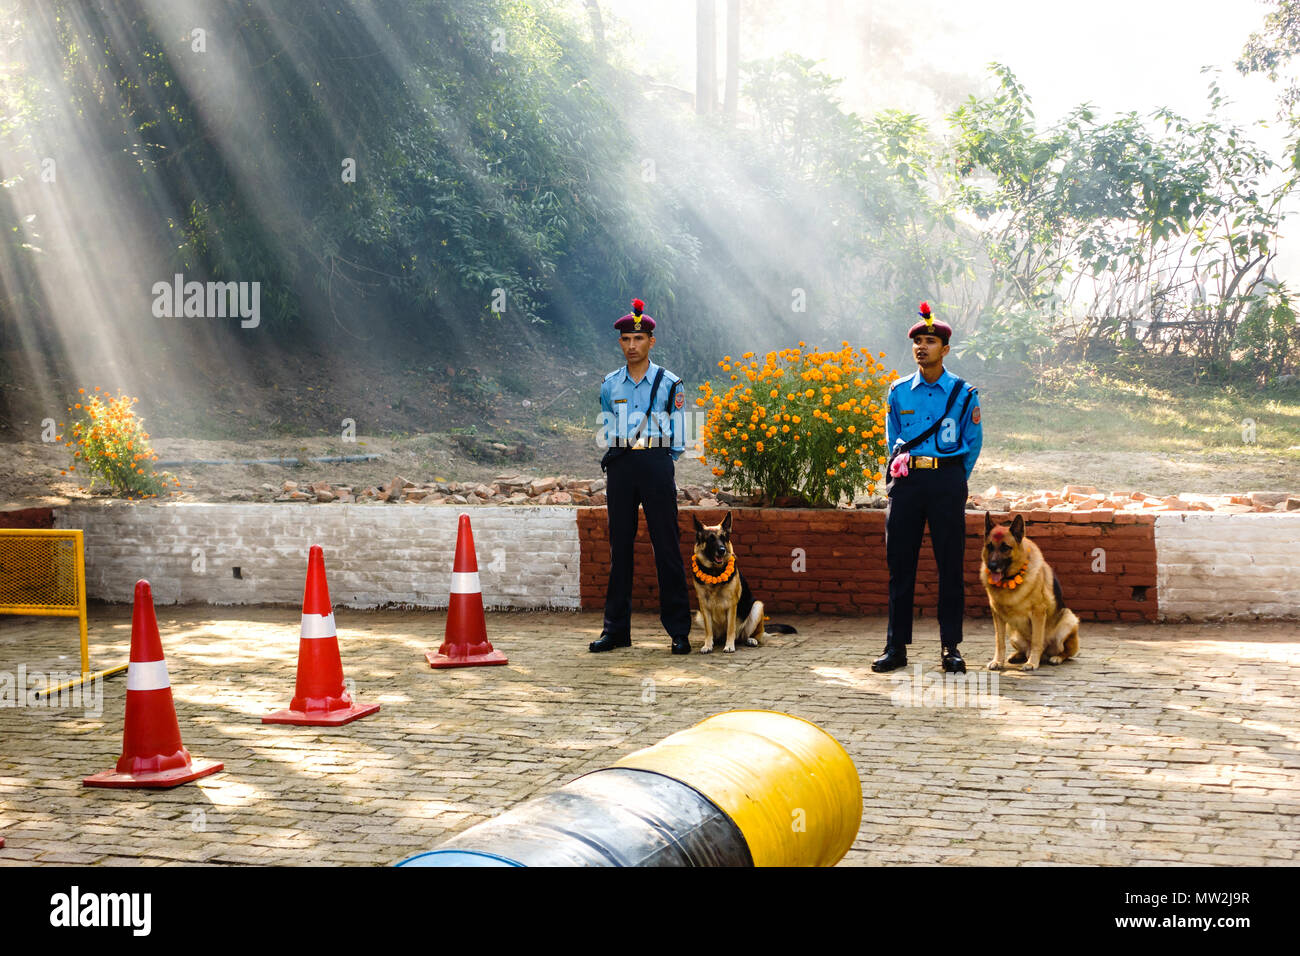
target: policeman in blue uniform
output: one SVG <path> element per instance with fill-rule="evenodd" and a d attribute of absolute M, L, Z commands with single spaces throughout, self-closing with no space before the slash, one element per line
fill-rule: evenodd
<path fill-rule="evenodd" d="M 689 654 L 691 617 L 686 576 L 680 550 L 674 463 L 684 451 L 684 386 L 680 377 L 650 361 L 650 353 L 655 343 L 655 320 L 644 312 L 644 302 L 634 298 L 631 312 L 614 322 L 627 365 L 607 375 L 602 384 L 600 394 L 602 429 L 609 447 L 601 463 L 607 477 L 606 492 L 611 561 L 602 635 L 588 646 L 593 653 L 630 646 L 630 618 L 633 581 L 633 546 L 638 524 L 638 505 L 643 509 L 655 559 L 660 595 L 661 622 L 672 639 L 672 654 Z"/>
<path fill-rule="evenodd" d="M 873 672 L 886 672 L 907 665 L 906 646 L 911 643 L 916 572 L 924 528 L 928 523 L 938 571 L 938 618 L 944 671 L 966 672 L 960 652 L 964 606 L 963 564 L 966 536 L 965 513 L 969 478 L 983 444 L 977 390 L 943 368 L 953 330 L 948 324 L 934 320 L 927 302 L 920 306 L 921 319 L 909 331 L 918 372 L 892 384 L 888 397 L 887 444 L 891 452 L 887 470 L 886 551 L 890 575 L 887 643 L 883 655 L 872 663 Z"/>

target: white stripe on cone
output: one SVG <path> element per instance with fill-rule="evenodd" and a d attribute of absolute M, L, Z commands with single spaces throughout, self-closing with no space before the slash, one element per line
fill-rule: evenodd
<path fill-rule="evenodd" d="M 150 662 L 141 662 L 133 661 L 129 662 L 126 686 L 128 691 L 144 691 L 170 688 L 169 677 L 165 660 L 159 660 Z"/>
<path fill-rule="evenodd" d="M 481 594 L 481 589 L 478 571 L 474 572 L 453 572 L 452 577 L 450 593 L 455 594 Z"/>
<path fill-rule="evenodd" d="M 301 632 L 301 639 L 316 639 L 333 638 L 337 636 L 334 616 L 332 612 L 327 615 L 302 613 Z"/>

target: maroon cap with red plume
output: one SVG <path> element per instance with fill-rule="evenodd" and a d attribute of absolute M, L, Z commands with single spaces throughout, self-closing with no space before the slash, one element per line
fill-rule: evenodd
<path fill-rule="evenodd" d="M 615 321 L 614 328 L 620 332 L 644 332 L 652 335 L 656 324 L 654 318 L 643 314 L 645 306 L 644 301 L 636 297 L 632 301 L 632 312 Z"/>
<path fill-rule="evenodd" d="M 933 317 L 927 301 L 920 302 L 919 314 L 922 321 L 918 322 L 912 326 L 908 333 L 908 338 L 914 338 L 921 333 L 939 337 L 944 345 L 948 344 L 953 330 L 947 323 L 936 321 Z"/>

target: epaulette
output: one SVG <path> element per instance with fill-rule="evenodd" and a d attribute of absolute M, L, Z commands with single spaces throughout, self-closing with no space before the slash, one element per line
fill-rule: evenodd
<path fill-rule="evenodd" d="M 604 381 L 609 381 L 619 374 L 621 372 L 625 369 L 621 368 L 613 371 L 609 373 L 605 376 Z"/>

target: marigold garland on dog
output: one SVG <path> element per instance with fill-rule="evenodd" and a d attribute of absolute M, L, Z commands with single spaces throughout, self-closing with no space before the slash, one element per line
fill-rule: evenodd
<path fill-rule="evenodd" d="M 1008 580 L 999 582 L 991 580 L 988 582 L 991 586 L 1013 589 L 1023 582 L 1025 574 L 1028 569 L 1027 563 L 1016 575 Z"/>
<path fill-rule="evenodd" d="M 710 575 L 706 574 L 700 569 L 697 558 L 693 555 L 691 560 L 692 570 L 696 578 L 704 583 L 713 584 L 717 584 L 722 583 L 730 579 L 735 567 L 735 556 L 733 553 L 729 558 L 728 562 L 723 572 L 718 575 Z"/>

